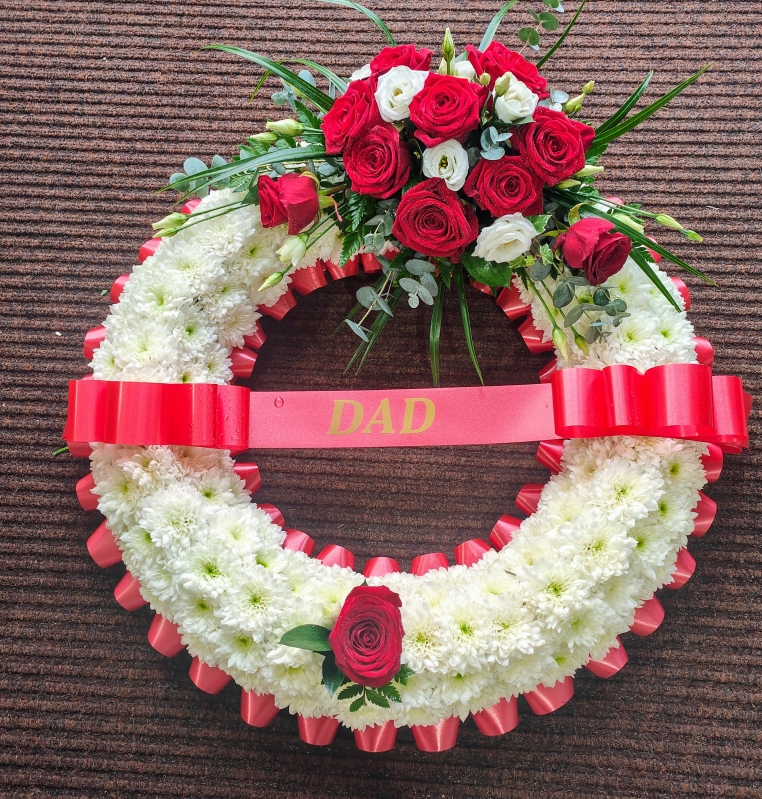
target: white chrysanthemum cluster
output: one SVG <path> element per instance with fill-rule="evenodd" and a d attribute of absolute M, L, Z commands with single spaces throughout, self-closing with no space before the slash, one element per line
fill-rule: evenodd
<path fill-rule="evenodd" d="M 321 682 L 321 655 L 278 644 L 285 631 L 308 622 L 332 627 L 347 593 L 364 578 L 350 569 L 325 566 L 303 554 L 281 549 L 284 532 L 249 499 L 227 453 L 192 448 L 95 446 L 92 463 L 101 508 L 122 549 L 125 565 L 140 582 L 142 594 L 156 612 L 178 624 L 190 653 L 230 673 L 245 689 L 274 695 L 277 705 L 306 716 L 334 716 L 351 729 L 393 720 L 398 725 L 432 724 L 451 715 L 465 716 L 542 684 L 551 685 L 616 645 L 615 636 L 629 629 L 636 609 L 671 577 L 677 554 L 692 530 L 698 490 L 705 484 L 701 444 L 663 439 L 623 437 L 570 441 L 565 446 L 562 471 L 545 486 L 537 512 L 527 519 L 506 549 L 490 552 L 472 568 L 458 566 L 418 576 L 404 573 L 369 579 L 370 584 L 384 584 L 401 596 L 404 633 L 402 661 L 415 672 L 389 710 L 370 704 L 351 714 L 348 701 L 331 698 Z M 256 214 L 248 209 L 195 232 L 194 267 L 182 271 L 175 260 L 186 242 L 171 242 L 138 270 L 107 324 L 114 367 L 96 364 L 99 378 L 179 380 L 185 369 L 196 369 L 201 350 L 185 345 L 174 318 L 204 320 L 205 343 L 225 364 L 228 350 L 247 325 L 230 322 L 224 312 L 210 320 L 222 285 L 231 285 L 253 324 L 257 286 L 269 266 L 256 273 L 242 251 L 271 264 L 276 233 L 260 230 Z M 693 361 L 690 324 L 643 284 L 631 263 L 615 278 L 633 313 L 631 330 L 646 331 L 633 340 L 621 329 L 591 349 L 585 366 L 627 362 L 644 369 L 659 363 Z M 141 355 L 135 342 L 149 320 L 156 324 L 150 346 L 166 360 Z M 536 325 L 548 329 L 540 308 L 532 307 Z M 159 285 L 166 291 L 164 303 L 152 299 Z M 228 374 L 218 370 L 204 379 L 222 381 Z"/>
<path fill-rule="evenodd" d="M 223 383 L 231 381 L 229 350 L 243 345 L 243 337 L 252 333 L 259 317 L 258 306 L 272 307 L 287 290 L 291 281 L 288 273 L 277 285 L 258 291 L 266 278 L 285 269 L 275 252 L 287 239 L 286 225 L 264 230 L 257 205 L 219 215 L 224 207 L 241 200 L 244 195 L 225 190 L 211 193 L 197 207 L 193 216 L 206 215 L 206 219 L 162 241 L 156 253 L 135 267 L 121 297 L 104 324 L 108 335 L 95 353 L 92 364 L 95 379 L 169 383 L 188 382 Z M 319 239 L 290 273 L 315 264 L 318 259 L 339 262 L 341 240 L 335 226 Z"/>

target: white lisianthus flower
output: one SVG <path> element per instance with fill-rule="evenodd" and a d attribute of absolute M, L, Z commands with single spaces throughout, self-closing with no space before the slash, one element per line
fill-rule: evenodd
<path fill-rule="evenodd" d="M 366 64 L 353 72 L 350 77 L 348 82 L 366 79 L 370 77 L 372 73 L 371 69 L 370 64 Z"/>
<path fill-rule="evenodd" d="M 384 120 L 390 122 L 396 122 L 409 118 L 409 105 L 417 93 L 421 91 L 429 71 L 413 70 L 405 66 L 398 66 L 391 69 L 379 78 L 375 98 L 381 115 Z"/>
<path fill-rule="evenodd" d="M 465 61 L 452 62 L 452 76 L 468 80 L 476 80 L 477 76 L 474 68 L 468 60 L 463 60 Z M 447 63 L 443 58 L 438 69 L 439 74 L 447 75 Z"/>
<path fill-rule="evenodd" d="M 489 261 L 501 263 L 509 263 L 529 250 L 536 231 L 532 223 L 520 213 L 515 213 L 500 217 L 490 226 L 483 228 L 477 239 L 474 255 Z"/>
<path fill-rule="evenodd" d="M 425 150 L 423 155 L 422 172 L 428 178 L 437 177 L 444 179 L 449 189 L 456 191 L 462 188 L 468 174 L 469 164 L 467 151 L 456 140 L 449 140 Z"/>
<path fill-rule="evenodd" d="M 513 122 L 531 115 L 537 106 L 539 99 L 523 82 L 514 77 L 512 73 L 508 72 L 503 75 L 496 83 L 495 113 L 500 120 L 507 123 Z"/>

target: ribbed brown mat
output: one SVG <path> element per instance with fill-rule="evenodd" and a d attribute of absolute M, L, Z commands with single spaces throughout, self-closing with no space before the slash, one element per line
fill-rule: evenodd
<path fill-rule="evenodd" d="M 164 659 L 146 644 L 150 612 L 125 613 L 111 596 L 122 567 L 101 571 L 88 558 L 84 542 L 99 520 L 79 510 L 73 489 L 87 462 L 52 456 L 64 421 L 66 380 L 83 375 L 82 337 L 109 312 L 102 290 L 131 266 L 153 220 L 167 213 L 171 198 L 152 194 L 188 155 L 226 154 L 274 112 L 266 98 L 247 103 L 261 71 L 233 57 L 196 51 L 213 40 L 246 46 L 276 58 L 317 57 L 344 75 L 367 61 L 383 42 L 362 17 L 344 9 L 305 2 L 168 0 L 152 2 L 3 0 L 0 36 L 2 59 L 2 238 L 0 484 L 0 619 L 0 794 L 5 797 L 481 797 L 762 796 L 762 565 L 760 561 L 761 451 L 728 458 L 721 481 L 708 489 L 721 508 L 708 536 L 690 545 L 699 565 L 687 588 L 661 592 L 667 615 L 663 627 L 647 639 L 625 636 L 630 664 L 608 683 L 580 672 L 574 700 L 551 716 L 535 717 L 521 704 L 521 724 L 504 739 L 484 738 L 470 720 L 461 727 L 458 748 L 438 756 L 417 751 L 406 729 L 389 755 L 360 754 L 346 730 L 325 750 L 301 744 L 294 719 L 282 713 L 268 730 L 249 729 L 239 718 L 239 691 L 232 684 L 214 698 L 195 690 L 187 675 L 188 656 Z M 655 205 L 707 235 L 702 247 L 662 238 L 721 284 L 716 290 L 692 280 L 694 326 L 715 345 L 717 371 L 740 374 L 757 398 L 751 428 L 759 445 L 762 374 L 762 271 L 759 266 L 760 44 L 762 13 L 757 2 L 589 2 L 579 26 L 546 70 L 558 86 L 573 90 L 594 76 L 597 86 L 589 105 L 591 118 L 602 120 L 651 67 L 657 70 L 651 97 L 712 60 L 713 67 L 701 82 L 607 154 L 605 185 L 622 197 Z M 527 445 L 514 447 L 307 453 L 258 453 L 265 480 L 259 499 L 279 505 L 289 525 L 350 547 L 359 558 L 389 553 L 403 560 L 488 532 L 500 513 L 516 511 L 512 502 L 521 483 L 547 479 Z M 428 385 L 426 311 L 402 310 L 358 379 L 341 375 L 353 344 L 348 334 L 329 335 L 349 306 L 354 280 L 306 297 L 281 325 L 266 324 L 269 339 L 255 371 L 262 388 Z M 399 3 L 385 0 L 374 5 L 401 39 L 436 48 L 448 23 L 459 45 L 478 40 L 497 2 Z M 530 381 L 544 361 L 528 355 L 516 332 L 490 300 L 470 293 L 477 348 L 489 383 Z M 443 366 L 444 384 L 474 384 L 455 308 L 446 306 Z M 505 38 L 519 27 L 509 16 Z"/>

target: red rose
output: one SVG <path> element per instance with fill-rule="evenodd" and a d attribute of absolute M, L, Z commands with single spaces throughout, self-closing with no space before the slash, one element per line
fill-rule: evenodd
<path fill-rule="evenodd" d="M 582 219 L 574 224 L 565 232 L 558 236 L 554 244 L 554 250 L 560 247 L 565 261 L 573 269 L 583 269 L 588 282 L 593 285 L 600 285 L 622 268 L 631 250 L 632 244 L 630 239 L 622 233 L 615 231 L 613 222 L 601 218 L 591 217 Z"/>
<path fill-rule="evenodd" d="M 564 113 L 545 107 L 537 107 L 533 115 L 534 122 L 519 127 L 515 135 L 516 144 L 528 167 L 549 185 L 555 185 L 581 170 L 585 165 L 585 152 L 590 146 L 596 134 L 592 127 L 568 118 Z"/>
<path fill-rule="evenodd" d="M 543 199 L 542 195 L 543 181 L 529 170 L 520 156 L 505 156 L 496 161 L 480 159 L 469 175 L 464 185 L 465 194 L 474 199 L 481 209 L 489 211 L 495 218 L 512 213 L 520 213 L 526 216 L 543 213 Z"/>
<path fill-rule="evenodd" d="M 538 72 L 537 68 L 518 53 L 507 48 L 497 41 L 493 41 L 483 53 L 471 45 L 466 46 L 469 61 L 476 71 L 477 77 L 485 73 L 490 76 L 489 88 L 493 89 L 495 81 L 507 72 L 511 73 L 541 99 L 548 98 L 547 82 Z"/>
<path fill-rule="evenodd" d="M 314 221 L 319 211 L 319 203 L 316 184 L 311 176 L 288 173 L 275 180 L 266 175 L 261 175 L 258 180 L 259 202 L 261 219 L 263 227 L 273 227 L 288 222 L 288 232 L 292 235 L 300 232 Z"/>
<path fill-rule="evenodd" d="M 453 139 L 462 143 L 471 131 L 477 128 L 480 122 L 482 108 L 487 97 L 488 90 L 479 84 L 455 77 L 430 73 L 427 77 L 422 90 L 415 96 L 410 104 L 410 119 L 417 128 L 415 135 L 429 147 Z"/>
<path fill-rule="evenodd" d="M 478 234 L 478 224 L 475 212 L 470 205 L 464 205 L 456 193 L 450 190 L 442 178 L 430 178 L 418 184 L 403 195 L 397 210 L 392 232 L 395 237 L 406 246 L 425 255 L 436 257 L 459 257 L 469 243 L 475 240 Z"/>
<path fill-rule="evenodd" d="M 416 49 L 414 45 L 410 44 L 383 48 L 380 52 L 370 63 L 370 67 L 373 74 L 378 76 L 388 72 L 392 67 L 405 66 L 413 70 L 428 70 L 433 53 L 427 48 Z"/>
<path fill-rule="evenodd" d="M 352 184 L 352 191 L 385 200 L 407 183 L 411 167 L 411 159 L 409 151 L 401 141 L 399 133 L 392 124 L 382 123 L 363 132 L 359 137 L 352 140 L 343 157 L 344 166 Z"/>
<path fill-rule="evenodd" d="M 400 596 L 384 586 L 358 586 L 350 592 L 344 603 L 328 640 L 334 653 L 337 666 L 350 680 L 360 685 L 377 688 L 389 683 L 400 670 L 403 630 L 400 611 L 401 603 Z"/>
<path fill-rule="evenodd" d="M 374 95 L 375 89 L 375 81 L 353 81 L 349 86 L 345 94 L 335 100 L 333 107 L 324 116 L 321 125 L 326 140 L 326 151 L 330 154 L 338 154 L 346 148 L 352 138 L 356 137 L 367 127 L 383 123 Z"/>

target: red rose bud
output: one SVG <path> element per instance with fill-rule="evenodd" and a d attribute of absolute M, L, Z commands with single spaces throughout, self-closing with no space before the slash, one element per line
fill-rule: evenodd
<path fill-rule="evenodd" d="M 599 285 L 621 270 L 631 250 L 632 242 L 626 235 L 616 231 L 613 222 L 599 218 L 590 217 L 580 220 L 559 236 L 554 244 L 554 249 L 561 248 L 564 259 L 569 266 L 575 269 L 583 269 L 588 282 L 593 285 Z"/>
<path fill-rule="evenodd" d="M 344 154 L 343 161 L 347 174 L 352 182 L 352 191 L 381 199 L 387 199 L 404 186 L 408 179 L 411 167 L 411 158 L 407 147 L 401 142 L 399 133 L 392 124 L 382 123 L 367 130 L 360 137 L 353 140 Z"/>
<path fill-rule="evenodd" d="M 288 222 L 288 231 L 290 235 L 296 234 L 311 224 L 315 219 L 319 211 L 319 202 L 316 183 L 311 176 L 288 173 L 275 180 L 266 175 L 261 175 L 258 180 L 259 201 L 262 224 L 267 228 L 277 226 Z"/>
<path fill-rule="evenodd" d="M 442 178 L 430 178 L 422 182 L 404 194 L 398 207 L 392 233 L 402 244 L 425 255 L 436 257 L 459 257 L 469 243 L 475 240 L 478 234 L 478 224 L 475 212 L 470 205 L 464 205 L 456 193 L 450 190 Z"/>
<path fill-rule="evenodd" d="M 423 89 L 415 95 L 410 104 L 410 120 L 417 128 L 415 134 L 428 148 L 449 140 L 465 141 L 469 133 L 477 128 L 480 122 L 482 108 L 489 92 L 484 86 L 452 76 L 430 73 L 426 79 Z"/>
<path fill-rule="evenodd" d="M 400 613 L 401 601 L 399 596 L 384 586 L 360 586 L 353 589 L 346 598 L 335 625 L 329 636 L 329 641 L 335 656 L 337 666 L 352 681 L 360 685 L 377 688 L 390 682 L 400 669 L 401 664 L 402 640 L 404 633 Z"/>
<path fill-rule="evenodd" d="M 546 107 L 537 107 L 534 113 L 532 123 L 520 126 L 513 140 L 528 167 L 547 184 L 555 185 L 583 169 L 585 165 L 585 153 L 592 143 L 596 133 L 592 127 L 568 118 L 562 113 Z"/>
<path fill-rule="evenodd" d="M 480 159 L 468 177 L 464 185 L 464 192 L 476 201 L 480 208 L 490 212 L 495 218 L 518 212 L 527 216 L 543 213 L 543 199 L 542 195 L 543 181 L 529 170 L 520 156 L 505 156 L 497 160 Z"/>
<path fill-rule="evenodd" d="M 324 116 L 321 125 L 326 140 L 326 151 L 330 154 L 339 154 L 348 146 L 351 140 L 359 136 L 366 129 L 383 123 L 374 95 L 375 80 L 370 81 L 352 81 L 345 94 L 335 100 L 334 105 Z"/>
<path fill-rule="evenodd" d="M 413 70 L 421 70 L 425 71 L 429 69 L 433 52 L 426 48 L 416 49 L 415 45 L 410 44 L 383 48 L 380 52 L 369 64 L 373 75 L 381 75 L 398 66 L 406 66 Z"/>
<path fill-rule="evenodd" d="M 489 89 L 493 88 L 496 80 L 508 72 L 512 73 L 516 79 L 521 81 L 535 94 L 541 99 L 548 98 L 547 82 L 539 73 L 536 67 L 525 59 L 518 53 L 507 48 L 497 41 L 493 41 L 483 53 L 470 44 L 466 47 L 468 58 L 477 75 L 488 74 L 490 78 Z"/>

